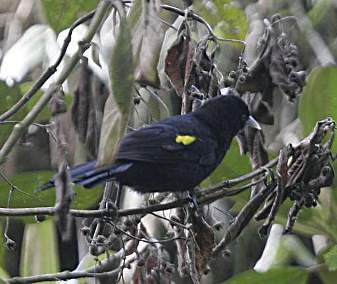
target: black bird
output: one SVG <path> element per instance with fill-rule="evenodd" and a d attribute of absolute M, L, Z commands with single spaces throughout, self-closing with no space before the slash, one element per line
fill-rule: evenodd
<path fill-rule="evenodd" d="M 211 174 L 221 162 L 230 146 L 232 140 L 246 124 L 259 129 L 258 123 L 250 116 L 247 105 L 238 97 L 232 94 L 218 96 L 210 99 L 195 111 L 184 115 L 174 116 L 135 131 L 130 133 L 122 140 L 114 163 L 104 167 L 96 167 L 96 161 L 92 161 L 70 169 L 71 178 L 73 183 L 89 188 L 93 187 L 100 183 L 111 180 L 116 180 L 121 185 L 129 185 L 135 190 L 142 193 L 151 192 L 162 192 L 169 191 L 174 192 L 192 190 Z M 39 189 L 43 190 L 54 186 L 54 179 L 44 185 Z"/>

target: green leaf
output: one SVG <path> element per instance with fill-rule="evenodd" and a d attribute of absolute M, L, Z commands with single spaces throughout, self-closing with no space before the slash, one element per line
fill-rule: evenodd
<path fill-rule="evenodd" d="M 317 121 L 325 118 L 329 116 L 336 120 L 337 118 L 337 67 L 333 66 L 327 67 L 320 67 L 313 69 L 308 78 L 308 82 L 305 88 L 300 103 L 299 112 L 299 116 L 303 124 L 305 135 L 309 134 L 311 132 Z M 336 153 L 337 150 L 337 145 L 335 141 L 333 149 Z"/>
<path fill-rule="evenodd" d="M 56 173 L 52 171 L 35 171 L 33 172 L 25 172 L 19 173 L 9 178 L 10 180 L 18 189 L 13 192 L 11 196 L 10 203 L 11 208 L 37 207 L 54 206 L 55 204 L 55 190 L 52 189 L 37 193 L 33 191 L 46 182 Z M 76 185 L 75 190 L 76 194 L 75 199 L 72 205 L 72 208 L 82 209 L 86 209 L 96 205 L 99 201 L 102 195 L 103 189 L 102 187 L 98 187 L 88 190 Z M 0 207 L 7 207 L 7 202 L 10 190 L 10 186 L 1 179 L 0 182 Z M 35 222 L 34 217 L 26 217 L 22 219 L 27 222 Z"/>
<path fill-rule="evenodd" d="M 337 30 L 337 22 L 335 4 L 333 0 L 319 0 L 315 2 L 314 7 L 309 11 L 308 15 L 313 25 L 315 30 L 319 33 L 321 37 L 329 43 L 331 43 L 335 37 Z M 329 27 L 328 29 L 325 27 Z"/>
<path fill-rule="evenodd" d="M 59 261 L 57 239 L 57 235 L 54 223 L 52 220 L 48 220 L 38 224 L 26 224 L 23 239 L 22 249 L 21 253 L 20 270 L 20 274 L 23 276 L 28 276 L 41 274 L 48 273 L 54 273 L 59 271 Z"/>
<path fill-rule="evenodd" d="M 9 274 L 7 272 L 4 268 L 0 267 L 0 280 L 5 281 L 5 279 L 8 279 L 9 278 Z M 0 282 L 1 284 L 1 281 Z"/>
<path fill-rule="evenodd" d="M 308 15 L 310 19 L 314 24 L 319 22 L 323 20 L 324 16 L 325 18 L 327 14 L 332 7 L 332 1 L 330 0 L 318 0 L 314 6 L 309 12 Z"/>
<path fill-rule="evenodd" d="M 41 2 L 46 16 L 49 23 L 53 29 L 57 32 L 59 32 L 67 28 L 79 17 L 85 12 L 91 11 L 97 6 L 98 0 L 60 0 L 56 1 L 52 0 L 42 0 Z"/>
<path fill-rule="evenodd" d="M 36 207 L 43 206 L 48 206 L 53 205 L 54 197 L 55 193 L 52 191 L 47 191 L 40 195 L 34 194 L 34 190 L 41 184 L 45 181 L 48 181 L 52 176 L 54 172 L 48 171 L 42 171 L 38 172 L 26 172 L 17 174 L 8 179 L 19 189 L 13 191 L 10 201 L 10 207 Z M 11 188 L 6 182 L 1 179 L 0 182 L 1 191 L 0 192 L 0 207 L 7 207 L 7 202 L 9 194 Z"/>
<path fill-rule="evenodd" d="M 324 258 L 326 264 L 327 264 L 329 271 L 336 271 L 337 269 L 337 245 L 334 245 L 333 247 L 329 249 L 326 253 L 323 254 L 323 258 Z"/>
<path fill-rule="evenodd" d="M 308 276 L 308 272 L 304 269 L 295 267 L 285 267 L 279 268 L 272 269 L 267 272 L 263 273 L 259 273 L 254 271 L 247 271 L 232 278 L 223 283 L 225 284 L 259 284 L 263 283 L 284 284 L 303 284 L 307 283 Z"/>
<path fill-rule="evenodd" d="M 130 108 L 132 104 L 133 86 L 134 81 L 133 74 L 134 70 L 133 65 L 133 60 L 130 30 L 125 18 L 121 18 L 120 23 L 119 30 L 114 48 L 112 54 L 110 68 L 110 78 L 112 95 L 109 96 L 105 105 L 103 121 L 99 148 L 98 159 L 100 165 L 106 165 L 111 163 L 114 159 L 114 155 L 118 147 L 118 145 L 125 133 L 128 124 Z"/>
<path fill-rule="evenodd" d="M 239 39 L 244 40 L 248 29 L 248 22 L 244 10 L 236 6 L 228 0 L 213 0 L 214 6 L 206 6 L 204 1 L 198 1 L 194 1 L 193 5 L 198 13 L 209 23 L 214 27 L 214 31 L 217 36 L 225 38 Z"/>
<path fill-rule="evenodd" d="M 0 109 L 0 113 L 3 113 L 9 109 L 30 89 L 34 82 L 27 82 L 14 87 L 9 87 L 2 81 L 0 81 L 0 98 L 1 102 Z M 13 116 L 10 120 L 17 121 L 23 119 L 26 114 L 32 109 L 43 94 L 43 91 L 39 90 L 27 103 L 22 109 Z M 12 129 L 15 124 L 13 123 L 5 123 L 0 125 L 0 145 L 2 145 L 6 140 L 11 132 Z M 37 122 L 45 122 L 50 120 L 51 114 L 48 108 L 49 107 L 45 107 L 35 120 Z M 67 95 L 65 97 L 65 101 L 68 107 L 70 107 L 73 100 L 73 96 Z"/>

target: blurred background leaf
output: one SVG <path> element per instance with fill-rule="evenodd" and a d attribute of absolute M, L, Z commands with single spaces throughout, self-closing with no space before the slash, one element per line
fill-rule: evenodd
<path fill-rule="evenodd" d="M 304 269 L 295 267 L 284 267 L 272 269 L 267 272 L 263 273 L 259 273 L 254 271 L 248 271 L 238 275 L 223 283 L 225 284 L 259 284 L 263 283 L 284 284 L 303 284 L 307 283 L 308 276 L 308 272 Z"/>
<path fill-rule="evenodd" d="M 93 10 L 97 6 L 98 0 L 60 0 L 56 1 L 50 0 L 42 0 L 42 5 L 48 22 L 55 31 L 59 32 L 69 27 L 75 20 L 86 12 Z"/>
<path fill-rule="evenodd" d="M 323 255 L 324 260 L 328 267 L 329 271 L 333 271 L 337 270 L 337 245 L 334 245 L 325 253 Z"/>
<path fill-rule="evenodd" d="M 9 276 L 7 272 L 1 267 L 0 268 L 0 280 L 2 280 L 5 284 L 5 279 L 9 278 Z"/>
<path fill-rule="evenodd" d="M 15 208 L 53 206 L 55 205 L 55 188 L 38 193 L 34 192 L 38 187 L 49 180 L 55 173 L 54 171 L 35 171 L 33 172 L 22 172 L 17 174 L 10 178 L 11 182 L 17 186 L 20 191 L 14 191 L 10 201 L 10 207 Z M 96 205 L 99 201 L 103 192 L 103 187 L 99 186 L 89 190 L 83 188 L 77 185 L 75 188 L 76 197 L 72 205 L 73 208 L 82 209 L 87 209 Z M 0 183 L 0 207 L 6 207 L 10 189 L 10 187 L 1 178 Z M 34 217 L 21 218 L 27 222 L 36 222 Z"/>
<path fill-rule="evenodd" d="M 59 271 L 59 267 L 58 244 L 55 226 L 53 220 L 48 220 L 38 224 L 26 224 L 25 229 L 21 254 L 20 271 L 21 276 L 28 276 L 41 274 L 48 273 L 54 273 Z"/>
<path fill-rule="evenodd" d="M 215 0 L 211 4 L 209 0 L 206 5 L 206 1 L 196 0 L 193 4 L 196 10 L 207 22 L 213 26 L 216 35 L 222 38 L 235 39 L 239 39 L 244 40 L 245 37 L 248 30 L 248 23 L 247 18 L 243 9 L 234 4 L 229 0 Z"/>
<path fill-rule="evenodd" d="M 336 120 L 337 118 L 337 90 L 336 86 L 337 78 L 337 67 L 333 66 L 326 67 L 317 67 L 312 70 L 308 78 L 308 81 L 305 87 L 300 101 L 299 112 L 299 116 L 303 125 L 305 135 L 311 132 L 317 121 L 327 117 L 331 117 Z M 333 149 L 336 153 L 337 150 L 337 143 L 335 141 Z"/>

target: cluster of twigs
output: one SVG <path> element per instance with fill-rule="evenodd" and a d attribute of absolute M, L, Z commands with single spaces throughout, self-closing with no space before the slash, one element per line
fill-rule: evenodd
<path fill-rule="evenodd" d="M 230 243 L 237 238 L 254 216 L 256 220 L 265 220 L 260 230 L 261 235 L 265 236 L 283 202 L 288 199 L 293 200 L 293 206 L 290 210 L 286 231 L 290 233 L 302 206 L 311 207 L 317 204 L 321 187 L 330 186 L 334 176 L 331 164 L 331 149 L 335 131 L 335 122 L 328 118 L 317 123 L 313 132 L 298 145 L 285 147 L 276 159 L 269 161 L 263 149 L 263 133 L 244 133 L 243 138 L 243 150 L 250 153 L 254 170 L 249 173 L 234 179 L 228 180 L 217 186 L 204 190 L 196 190 L 196 199 L 200 209 L 204 206 L 224 197 L 229 197 L 254 188 L 254 194 L 230 224 L 221 240 L 217 245 L 214 239 L 214 228 L 206 222 L 200 210 L 189 207 L 191 201 L 189 197 L 177 197 L 172 194 L 162 195 L 155 199 L 154 203 L 140 208 L 128 209 L 115 208 L 111 195 L 114 185 L 108 182 L 99 210 L 76 210 L 60 206 L 36 208 L 0 208 L 0 216 L 29 216 L 56 215 L 60 218 L 60 212 L 72 217 L 86 217 L 81 231 L 88 243 L 90 253 L 96 256 L 106 253 L 108 257 L 93 268 L 77 271 L 8 279 L 8 283 L 31 283 L 52 280 L 64 280 L 85 277 L 110 277 L 116 281 L 122 277 L 124 269 L 130 268 L 132 263 L 136 263 L 135 274 L 140 279 L 169 282 L 174 269 L 165 250 L 165 243 L 175 242 L 178 253 L 178 271 L 182 276 L 189 275 L 195 284 L 199 282 L 201 274 L 208 272 L 208 263 L 210 259 L 225 251 Z M 260 44 L 261 53 L 252 66 L 247 66 L 242 57 L 238 69 L 225 78 L 220 73 L 207 51 L 209 41 L 217 43 L 223 40 L 215 36 L 209 24 L 199 16 L 189 10 L 185 11 L 163 4 L 162 8 L 187 18 L 179 31 L 179 39 L 169 51 L 166 60 L 166 72 L 175 90 L 183 99 L 182 114 L 190 111 L 197 106 L 198 101 L 220 94 L 220 87 L 233 87 L 242 94 L 262 94 L 262 99 L 255 106 L 256 114 L 260 113 L 265 104 L 271 103 L 270 93 L 274 87 L 279 87 L 292 99 L 301 91 L 304 79 L 298 64 L 296 47 L 288 41 L 284 33 L 280 33 L 274 29 L 282 20 L 276 16 L 271 23 L 266 20 L 266 29 Z M 48 102 L 56 93 L 81 57 L 104 18 L 110 5 L 110 1 L 101 1 L 96 10 L 79 19 L 72 25 L 59 57 L 54 65 L 44 72 L 33 86 L 16 105 L 0 116 L 0 121 L 5 122 L 23 107 L 50 76 L 55 72 L 63 57 L 71 39 L 71 33 L 80 24 L 92 18 L 88 33 L 82 43 L 82 47 L 72 58 L 56 82 L 40 99 L 32 110 L 22 121 L 16 124 L 10 136 L 0 151 L 0 164 L 4 163 L 12 148 Z M 168 235 L 165 239 L 157 239 L 150 235 L 143 220 L 149 214 L 161 219 L 167 225 Z M 190 18 L 205 25 L 210 35 L 199 43 L 192 42 L 187 22 Z M 173 62 L 177 50 L 181 50 L 185 58 L 180 62 Z M 65 168 L 60 167 L 64 186 L 68 182 Z M 165 210 L 171 210 L 170 218 L 165 218 Z M 181 67 L 183 61 L 183 70 L 176 70 L 177 66 Z M 271 82 L 263 86 L 257 82 Z M 233 42 L 238 42 L 245 45 L 243 41 L 227 40 Z M 329 136 L 327 143 L 325 137 Z"/>

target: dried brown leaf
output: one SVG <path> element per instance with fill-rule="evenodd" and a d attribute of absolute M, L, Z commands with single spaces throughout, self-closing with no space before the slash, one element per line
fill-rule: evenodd
<path fill-rule="evenodd" d="M 80 67 L 80 75 L 79 80 L 78 87 L 74 94 L 74 100 L 71 111 L 71 116 L 75 131 L 77 134 L 80 142 L 84 144 L 88 152 L 92 157 L 96 156 L 97 152 L 98 130 L 96 116 L 96 110 L 92 90 L 91 84 L 92 80 L 92 74 L 89 69 L 87 62 L 83 61 Z"/>
<path fill-rule="evenodd" d="M 191 60 L 187 60 L 188 57 L 191 58 L 193 47 L 193 45 L 189 37 L 184 35 L 180 35 L 177 40 L 168 51 L 165 60 L 165 72 L 168 76 L 178 96 L 182 96 L 184 92 L 186 72 L 187 68 L 187 74 L 189 74 L 191 69 Z M 188 61 L 189 65 L 186 67 Z"/>

